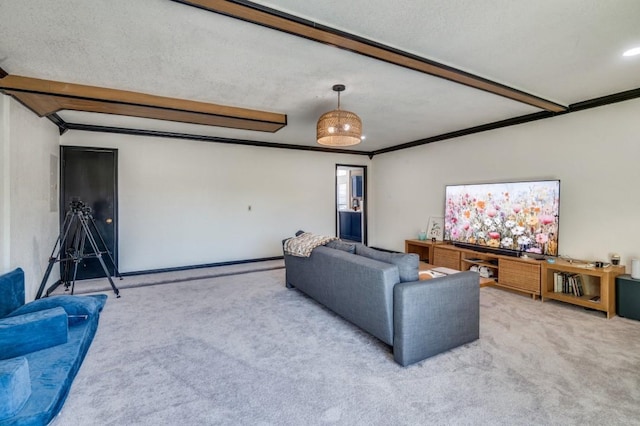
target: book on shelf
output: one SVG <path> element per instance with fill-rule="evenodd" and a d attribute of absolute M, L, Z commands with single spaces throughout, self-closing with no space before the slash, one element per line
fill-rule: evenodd
<path fill-rule="evenodd" d="M 582 276 L 578 274 L 576 274 L 575 277 L 579 296 L 584 296 L 585 292 L 584 291 L 584 287 L 583 283 Z"/>
<path fill-rule="evenodd" d="M 554 278 L 554 292 L 574 295 L 580 297 L 584 295 L 584 286 L 582 280 L 582 276 L 579 274 L 563 272 L 554 272 L 553 276 Z"/>

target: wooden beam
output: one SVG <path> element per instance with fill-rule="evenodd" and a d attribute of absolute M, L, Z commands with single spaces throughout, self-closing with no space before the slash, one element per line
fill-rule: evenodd
<path fill-rule="evenodd" d="M 287 115 L 275 113 L 165 97 L 127 91 L 31 78 L 22 76 L 8 75 L 0 80 L 0 90 L 15 97 L 40 116 L 46 116 L 64 110 L 74 110 L 114 114 L 231 128 L 269 132 L 276 132 L 287 124 Z"/>
<path fill-rule="evenodd" d="M 209 0 L 172 0 L 174 1 L 256 24 L 350 51 L 383 61 L 441 78 L 501 96 L 551 112 L 562 112 L 566 110 L 565 106 L 472 74 L 461 70 L 414 55 L 356 36 L 247 1 Z"/>

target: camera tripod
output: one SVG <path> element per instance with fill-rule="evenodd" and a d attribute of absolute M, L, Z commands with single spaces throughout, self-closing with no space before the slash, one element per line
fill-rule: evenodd
<path fill-rule="evenodd" d="M 102 255 L 106 253 L 118 278 L 123 279 L 117 268 L 113 257 L 108 249 L 106 244 L 99 232 L 91 212 L 91 208 L 86 206 L 83 202 L 76 200 L 71 202 L 64 221 L 48 262 L 48 266 L 37 292 L 36 299 L 40 299 L 53 267 L 56 262 L 64 262 L 61 281 L 67 288 L 71 287 L 71 294 L 73 294 L 77 275 L 78 266 L 83 259 L 92 258 L 97 258 L 115 294 L 119 298 L 119 291 L 114 283 L 103 259 Z M 85 253 L 86 240 L 94 253 Z M 46 297 L 55 289 L 57 285 L 46 291 Z M 101 243 L 105 250 L 100 250 L 97 243 L 98 239 Z M 73 268 L 71 280 L 69 276 L 71 272 L 71 262 L 73 262 Z M 71 244 L 67 247 L 66 242 L 69 237 Z"/>

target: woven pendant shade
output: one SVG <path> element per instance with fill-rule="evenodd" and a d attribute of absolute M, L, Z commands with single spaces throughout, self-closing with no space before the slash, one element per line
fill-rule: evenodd
<path fill-rule="evenodd" d="M 319 119 L 317 123 L 317 142 L 322 145 L 329 146 L 346 146 L 355 145 L 361 142 L 362 128 L 362 123 L 357 114 L 340 109 L 340 92 L 346 88 L 342 85 L 334 85 L 333 90 L 338 92 L 338 108 L 323 114 Z"/>

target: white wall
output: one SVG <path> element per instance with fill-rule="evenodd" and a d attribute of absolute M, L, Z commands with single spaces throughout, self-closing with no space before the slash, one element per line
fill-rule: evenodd
<path fill-rule="evenodd" d="M 19 266 L 25 270 L 25 290 L 27 301 L 34 298 L 41 280 L 45 272 L 50 254 L 58 234 L 57 189 L 58 175 L 51 176 L 52 155 L 57 162 L 59 151 L 59 137 L 58 128 L 47 119 L 39 117 L 12 99 L 0 94 L 0 119 L 2 123 L 0 146 L 2 154 L 2 180 L 0 224 L 2 240 L 2 250 L 0 254 L 0 272 L 6 272 Z M 55 282 L 59 277 L 59 270 L 55 267 L 49 279 L 49 284 Z"/>
<path fill-rule="evenodd" d="M 9 130 L 10 126 L 9 116 L 10 104 L 10 98 L 0 94 L 0 273 L 10 270 L 10 180 L 10 147 L 9 138 L 10 134 Z"/>
<path fill-rule="evenodd" d="M 590 260 L 607 260 L 612 252 L 621 253 L 623 264 L 629 264 L 630 257 L 640 257 L 640 227 L 638 220 L 640 209 L 640 100 L 636 99 L 539 121 L 444 141 L 374 157 L 376 184 L 372 187 L 376 202 L 373 212 L 376 226 L 370 229 L 370 244 L 396 250 L 404 250 L 404 239 L 415 238 L 419 229 L 427 226 L 429 216 L 442 216 L 444 211 L 444 189 L 447 184 L 490 182 L 560 178 L 561 182 L 559 249 L 560 254 Z"/>
<path fill-rule="evenodd" d="M 300 228 L 321 234 L 335 235 L 335 164 L 340 163 L 369 165 L 368 157 L 209 143 L 193 141 L 75 131 L 69 131 L 62 136 L 60 144 L 118 149 L 119 221 L 119 265 L 121 272 L 139 271 L 278 256 L 282 256 L 281 241 Z"/>
<path fill-rule="evenodd" d="M 126 272 L 276 256 L 281 255 L 280 240 L 301 228 L 320 233 L 334 235 L 334 175 L 336 163 L 368 166 L 369 245 L 403 251 L 405 238 L 414 238 L 419 229 L 426 227 L 429 216 L 442 216 L 445 184 L 561 178 L 560 254 L 587 259 L 607 259 L 611 252 L 620 252 L 624 263 L 640 255 L 640 228 L 637 224 L 640 145 L 640 99 L 377 156 L 371 161 L 366 157 L 230 145 L 189 141 L 71 131 L 59 138 L 56 127 L 8 98 L 0 95 L 1 206 L 0 211 L 0 273 L 20 265 L 27 271 L 28 295 L 34 296 L 58 231 L 58 213 L 50 211 L 50 168 L 51 156 L 58 157 L 58 143 L 119 149 L 120 268 Z"/>

